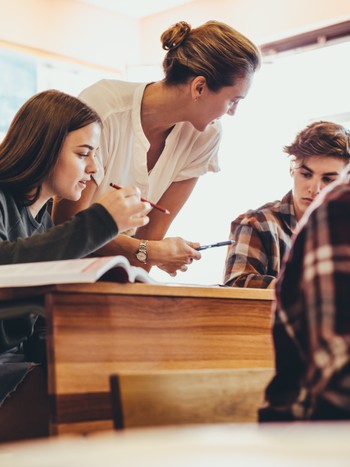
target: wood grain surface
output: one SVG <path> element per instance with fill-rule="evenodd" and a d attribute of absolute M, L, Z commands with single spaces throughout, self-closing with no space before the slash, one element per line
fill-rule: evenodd
<path fill-rule="evenodd" d="M 147 371 L 180 369 L 273 368 L 273 356 L 270 330 L 272 291 L 218 288 L 157 286 L 134 284 L 97 284 L 87 285 L 56 286 L 46 293 L 46 316 L 48 324 L 48 337 L 49 392 L 52 398 L 52 433 L 89 431 L 93 429 L 108 429 L 112 426 L 109 387 L 109 375 L 122 371 Z"/>

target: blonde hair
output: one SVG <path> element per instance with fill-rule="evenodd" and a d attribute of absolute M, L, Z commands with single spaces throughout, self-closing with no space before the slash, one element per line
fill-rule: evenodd
<path fill-rule="evenodd" d="M 168 51 L 163 62 L 166 84 L 173 85 L 186 83 L 191 77 L 204 76 L 210 89 L 215 92 L 225 86 L 234 85 L 238 78 L 242 78 L 254 72 L 260 67 L 261 59 L 259 49 L 247 38 L 227 24 L 215 21 L 209 21 L 193 30 L 187 22 L 181 21 L 172 26 L 162 34 L 161 39 L 163 49 Z"/>

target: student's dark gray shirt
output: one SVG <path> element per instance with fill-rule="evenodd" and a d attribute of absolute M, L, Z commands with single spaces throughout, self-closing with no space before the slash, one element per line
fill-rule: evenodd
<path fill-rule="evenodd" d="M 118 233 L 118 229 L 113 219 L 104 207 L 99 204 L 94 204 L 88 209 L 81 212 L 61 225 L 54 226 L 50 215 L 45 206 L 39 213 L 35 220 L 31 214 L 28 208 L 19 204 L 12 196 L 0 190 L 0 264 L 69 259 L 79 258 L 89 255 L 114 238 Z"/>
<path fill-rule="evenodd" d="M 114 238 L 118 233 L 117 225 L 104 207 L 99 204 L 94 204 L 88 209 L 79 213 L 74 217 L 60 225 L 54 226 L 50 215 L 45 206 L 34 220 L 28 208 L 16 202 L 12 196 L 0 190 L 0 264 L 81 258 L 90 254 Z M 35 317 L 24 316 L 19 318 L 0 322 L 0 408 L 7 397 L 36 365 L 26 355 L 21 346 L 24 341 L 28 342 L 34 329 Z M 17 347 L 11 347 L 7 343 L 16 341 Z M 15 340 L 11 333 L 15 332 Z"/>

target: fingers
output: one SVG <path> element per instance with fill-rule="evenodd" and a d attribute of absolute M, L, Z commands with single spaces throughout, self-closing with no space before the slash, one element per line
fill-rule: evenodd
<path fill-rule="evenodd" d="M 130 195 L 126 201 L 132 200 L 129 209 L 129 216 L 130 214 L 129 222 L 131 228 L 138 228 L 147 225 L 149 222 L 149 218 L 147 215 L 151 208 L 150 204 L 147 202 L 136 202 L 134 205 L 134 196 L 138 195 Z"/>
<path fill-rule="evenodd" d="M 130 216 L 140 217 L 144 217 L 146 213 L 148 213 L 151 209 L 150 203 L 145 201 L 141 201 L 141 192 L 139 188 L 135 186 L 129 186 L 123 188 L 119 190 L 119 194 L 123 197 L 129 212 Z"/>
<path fill-rule="evenodd" d="M 143 216 L 150 211 L 151 207 L 149 203 L 145 202 L 137 202 L 132 198 L 134 197 L 130 197 L 125 200 L 126 204 L 128 207 L 129 212 L 131 216 L 136 216 L 141 215 Z"/>
<path fill-rule="evenodd" d="M 196 260 L 200 260 L 201 258 L 201 253 L 195 249 L 200 246 L 200 243 L 196 242 L 185 241 L 187 245 L 191 248 L 191 254 L 190 258 Z"/>
<path fill-rule="evenodd" d="M 195 250 L 200 247 L 200 243 L 198 242 L 194 242 L 186 241 L 186 242 L 189 246 Z"/>
<path fill-rule="evenodd" d="M 150 204 L 148 202 L 142 201 L 141 200 L 141 192 L 139 188 L 135 186 L 128 186 L 121 189 L 113 192 L 116 194 L 114 195 L 119 197 L 124 198 L 125 202 L 130 206 L 134 206 L 136 212 L 137 208 L 139 210 L 143 209 L 141 207 L 146 210 L 150 210 L 151 208 Z"/>
<path fill-rule="evenodd" d="M 135 186 L 124 187 L 126 188 L 116 189 L 114 188 L 107 192 L 97 201 L 104 206 L 112 216 L 116 223 L 120 232 L 123 232 L 127 230 L 142 227 L 148 223 L 149 219 L 147 215 L 151 208 L 150 204 L 147 202 L 141 201 L 140 194 L 140 190 Z"/>
<path fill-rule="evenodd" d="M 146 216 L 142 218 L 141 217 L 137 218 L 129 219 L 126 225 L 127 226 L 117 226 L 119 227 L 119 231 L 122 232 L 128 231 L 137 228 L 142 227 L 148 224 L 149 222 L 149 218 Z"/>
<path fill-rule="evenodd" d="M 118 192 L 120 194 L 124 197 L 126 197 L 137 196 L 140 200 L 141 196 L 141 192 L 140 189 L 136 186 L 134 185 L 130 185 L 132 186 L 127 186 L 120 189 Z"/>
<path fill-rule="evenodd" d="M 158 264 L 158 267 L 168 273 L 171 277 L 175 277 L 176 276 L 178 271 L 185 272 L 188 270 L 189 265 L 193 263 L 193 258 L 190 257 L 180 262 L 168 264 Z"/>
<path fill-rule="evenodd" d="M 199 245 L 199 243 L 189 242 L 180 237 L 168 237 L 157 242 L 158 262 L 156 259 L 153 265 L 157 265 L 161 269 L 166 272 L 172 277 L 176 276 L 176 272 L 186 272 L 194 260 L 201 260 L 201 253 L 191 247 Z"/>

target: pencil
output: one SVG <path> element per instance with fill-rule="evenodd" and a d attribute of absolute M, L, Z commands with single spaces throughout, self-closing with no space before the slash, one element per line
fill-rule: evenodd
<path fill-rule="evenodd" d="M 153 203 L 146 199 L 141 197 L 141 201 L 146 202 L 148 202 L 153 208 L 157 209 L 162 212 L 166 214 L 170 214 L 170 212 L 169 210 L 158 205 L 154 203 Z M 110 183 L 110 186 L 116 189 L 122 189 L 122 187 L 116 184 L 112 183 Z"/>

